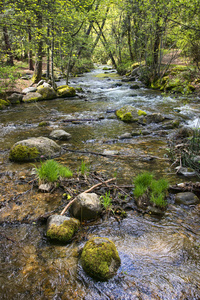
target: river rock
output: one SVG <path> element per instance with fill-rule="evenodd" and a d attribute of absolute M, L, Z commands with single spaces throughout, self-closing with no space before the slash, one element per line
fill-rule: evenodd
<path fill-rule="evenodd" d="M 20 104 L 18 103 L 22 102 L 23 94 L 18 93 L 14 93 L 12 94 L 8 97 L 8 101 L 9 100 L 11 104 Z"/>
<path fill-rule="evenodd" d="M 147 120 L 148 123 L 160 123 L 164 121 L 165 119 L 166 118 L 159 113 L 152 113 L 154 114 L 148 115 Z"/>
<path fill-rule="evenodd" d="M 26 94 L 32 92 L 36 92 L 37 89 L 34 87 L 27 87 L 29 88 L 25 88 L 22 92 L 24 94 Z"/>
<path fill-rule="evenodd" d="M 123 121 L 129 123 L 133 122 L 137 122 L 139 119 L 138 110 L 134 107 L 130 105 L 127 105 L 121 108 L 116 111 L 116 116 Z"/>
<path fill-rule="evenodd" d="M 125 133 L 120 136 L 119 135 L 119 139 L 127 139 L 132 138 L 132 137 L 131 133 L 127 132 Z"/>
<path fill-rule="evenodd" d="M 9 156 L 10 160 L 19 162 L 36 160 L 42 157 L 47 158 L 53 157 L 59 154 L 60 154 L 61 148 L 58 144 L 53 141 L 52 140 L 45 137 L 34 137 L 29 139 L 20 141 L 14 144 L 10 151 L 10 155 Z"/>
<path fill-rule="evenodd" d="M 41 85 L 37 88 L 37 92 L 42 95 L 43 100 L 49 100 L 57 98 L 57 95 L 54 89 L 47 83 L 42 85 Z"/>
<path fill-rule="evenodd" d="M 47 223 L 47 237 L 53 240 L 57 240 L 61 242 L 67 242 L 70 240 L 71 240 L 75 233 L 78 229 L 80 224 L 79 220 L 72 218 L 60 215 L 53 215 L 49 217 Z"/>
<path fill-rule="evenodd" d="M 63 86 L 59 86 L 57 89 L 58 98 L 59 97 L 74 97 L 76 94 L 76 92 L 74 88 L 67 85 L 61 85 Z"/>
<path fill-rule="evenodd" d="M 71 138 L 71 134 L 70 134 L 63 130 L 59 129 L 57 130 L 53 130 L 50 134 L 50 138 L 58 140 L 69 140 Z"/>
<path fill-rule="evenodd" d="M 106 281 L 112 277 L 116 274 L 121 262 L 118 252 L 114 243 L 107 238 L 100 237 L 96 237 L 89 240 L 85 245 L 82 252 L 81 257 L 81 263 L 84 270 L 88 275 L 94 278 L 102 281 Z"/>
<path fill-rule="evenodd" d="M 181 193 L 177 193 L 175 196 L 175 201 L 177 204 L 192 205 L 200 203 L 200 200 L 199 199 L 194 193 L 190 192 L 183 192 Z"/>
<path fill-rule="evenodd" d="M 42 100 L 43 98 L 41 94 L 37 92 L 31 92 L 27 93 L 23 98 L 22 101 L 25 102 L 33 102 Z"/>
<path fill-rule="evenodd" d="M 101 212 L 101 210 L 102 212 L 100 199 L 98 195 L 94 193 L 87 193 L 83 192 L 77 196 L 77 198 L 73 203 L 70 210 L 73 216 L 81 220 L 91 220 L 96 219 Z"/>

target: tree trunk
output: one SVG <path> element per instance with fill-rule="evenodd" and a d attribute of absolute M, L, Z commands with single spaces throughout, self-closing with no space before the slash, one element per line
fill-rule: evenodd
<path fill-rule="evenodd" d="M 91 55 L 94 51 L 94 50 L 98 43 L 101 35 L 101 32 L 103 30 L 107 17 L 109 11 L 109 7 L 107 7 L 106 13 L 102 23 L 101 26 L 101 30 L 97 35 L 97 36 L 93 45 L 91 52 Z"/>
<path fill-rule="evenodd" d="M 34 69 L 32 55 L 32 44 L 31 46 L 32 38 L 31 32 L 30 19 L 28 22 L 28 37 L 29 45 L 28 58 L 29 70 L 32 70 L 33 72 Z"/>
<path fill-rule="evenodd" d="M 14 64 L 14 62 L 13 55 L 11 49 L 11 45 L 9 39 L 7 28 L 7 27 L 5 24 L 3 27 L 3 32 L 5 45 L 6 49 L 6 53 L 8 57 L 7 58 L 7 64 L 11 66 L 15 65 Z"/>
<path fill-rule="evenodd" d="M 50 31 L 49 26 L 48 24 L 47 31 L 47 65 L 46 76 L 49 80 L 50 76 L 50 41 L 49 43 Z"/>
<path fill-rule="evenodd" d="M 51 48 L 51 73 L 52 87 L 55 89 L 56 88 L 55 85 L 54 68 L 54 25 L 52 22 L 52 33 Z"/>
<path fill-rule="evenodd" d="M 128 26 L 127 30 L 128 36 L 128 43 L 130 58 L 132 62 L 134 60 L 133 51 L 132 53 L 131 38 L 131 26 L 130 15 L 128 15 Z"/>
<path fill-rule="evenodd" d="M 115 69 L 116 68 L 117 70 L 117 65 L 115 61 L 114 57 L 110 49 L 109 50 L 109 46 L 106 39 L 104 33 L 103 35 L 103 31 L 102 31 L 100 26 L 96 20 L 96 23 L 100 31 L 100 33 L 102 37 L 102 42 L 104 46 L 106 51 L 107 51 L 110 58 Z M 95 28 L 94 25 L 93 27 L 97 33 L 98 35 L 98 33 Z"/>
<path fill-rule="evenodd" d="M 42 74 L 42 57 L 43 43 L 41 39 L 38 43 L 38 48 L 37 52 L 35 65 L 33 77 L 33 83 L 37 83 L 41 80 Z"/>
<path fill-rule="evenodd" d="M 33 83 L 37 83 L 41 80 L 42 74 L 42 55 L 43 49 L 42 32 L 42 11 L 40 10 L 39 9 L 36 13 L 37 25 L 38 25 L 37 46 L 37 52 L 36 57 L 35 68 L 32 80 L 33 80 Z M 41 5 L 41 0 L 38 0 L 38 5 Z"/>

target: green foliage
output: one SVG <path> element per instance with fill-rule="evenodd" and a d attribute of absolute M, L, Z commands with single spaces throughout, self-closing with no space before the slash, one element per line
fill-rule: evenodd
<path fill-rule="evenodd" d="M 72 172 L 69 168 L 63 166 L 54 160 L 48 160 L 45 162 L 40 164 L 42 165 L 38 168 L 36 168 L 36 172 L 40 182 L 55 182 L 60 178 L 68 178 L 72 177 L 73 173 Z"/>
<path fill-rule="evenodd" d="M 100 198 L 102 204 L 105 209 L 106 210 L 107 210 L 111 209 L 112 203 L 111 205 L 112 201 L 112 198 L 110 196 L 110 190 L 107 194 L 107 191 L 104 196 L 103 194 Z"/>
<path fill-rule="evenodd" d="M 146 172 L 139 174 L 134 180 L 135 189 L 134 190 L 134 195 L 137 199 L 145 195 L 150 199 L 148 200 L 156 205 L 156 206 L 161 207 L 165 207 L 167 204 L 165 198 L 169 185 L 167 180 L 163 179 L 155 180 L 152 174 L 148 172 Z"/>
<path fill-rule="evenodd" d="M 2 64 L 4 65 L 0 66 L 0 93 L 4 93 L 9 89 L 14 87 L 15 85 L 16 80 L 20 77 L 20 73 L 17 71 L 17 67 L 13 66 L 9 66 Z"/>

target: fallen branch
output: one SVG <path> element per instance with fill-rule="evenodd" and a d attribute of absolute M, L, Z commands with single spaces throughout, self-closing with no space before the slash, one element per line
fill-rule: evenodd
<path fill-rule="evenodd" d="M 103 184 L 108 185 L 106 184 L 116 179 L 115 177 L 113 178 L 112 178 L 104 182 L 99 183 L 95 185 L 88 189 L 89 190 L 87 190 L 83 192 L 88 193 L 97 187 L 102 185 Z M 77 198 L 76 196 L 75 198 L 68 203 L 62 211 L 60 215 L 64 215 L 64 214 L 71 205 Z"/>
<path fill-rule="evenodd" d="M 111 154 L 107 154 L 95 152 L 92 151 L 76 150 L 69 149 L 63 146 L 63 149 L 67 152 L 79 153 L 88 155 L 89 154 L 100 156 L 107 157 L 111 157 L 121 159 L 131 158 L 142 159 L 146 159 L 151 160 L 155 159 L 164 160 L 169 160 L 169 158 L 161 158 L 156 156 L 144 155 L 123 155 L 115 154 L 117 155 Z"/>

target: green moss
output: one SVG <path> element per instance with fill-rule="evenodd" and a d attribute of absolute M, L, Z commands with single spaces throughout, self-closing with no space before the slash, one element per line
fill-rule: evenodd
<path fill-rule="evenodd" d="M 134 117 L 133 116 L 134 113 L 134 116 L 138 116 L 138 115 L 135 108 L 127 107 L 126 106 L 116 111 L 116 116 L 123 121 L 128 123 L 131 122 L 137 122 L 138 120 L 138 118 Z M 131 111 L 132 109 L 133 113 Z M 129 110 L 130 108 L 130 112 Z"/>
<path fill-rule="evenodd" d="M 61 86 L 57 88 L 57 92 L 59 97 L 72 97 L 76 95 L 76 92 L 74 88 L 67 85 L 62 85 L 64 86 Z"/>
<path fill-rule="evenodd" d="M 36 147 L 29 148 L 29 147 L 19 144 L 15 146 L 11 149 L 9 156 L 9 159 L 13 161 L 19 162 L 26 161 L 30 161 L 34 160 L 38 158 L 40 153 L 39 152 Z"/>
<path fill-rule="evenodd" d="M 0 110 L 4 109 L 5 107 L 10 105 L 10 103 L 2 99 L 0 99 Z"/>
<path fill-rule="evenodd" d="M 49 125 L 49 122 L 47 121 L 44 121 L 40 122 L 38 126 L 40 127 L 44 127 Z"/>
<path fill-rule="evenodd" d="M 146 116 L 147 114 L 145 111 L 139 110 L 138 111 L 138 116 Z"/>
<path fill-rule="evenodd" d="M 102 281 L 107 280 L 112 277 L 115 273 L 117 268 L 119 267 L 121 262 L 120 259 L 119 255 L 115 246 L 113 242 L 106 238 L 93 238 L 86 243 L 83 249 L 81 256 L 81 260 L 84 271 L 92 277 L 93 277 Z M 114 260 L 116 264 L 116 266 L 115 270 L 111 270 L 110 266 L 112 265 Z"/>
<path fill-rule="evenodd" d="M 61 242 L 67 242 L 72 239 L 73 236 L 78 229 L 80 224 L 80 223 L 77 219 L 76 221 L 72 220 L 65 220 L 62 224 L 58 226 L 54 224 L 51 225 L 47 232 L 47 237 L 51 239 L 60 241 Z"/>

